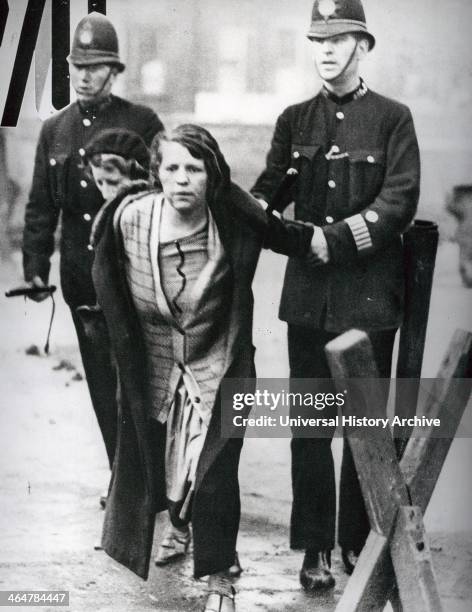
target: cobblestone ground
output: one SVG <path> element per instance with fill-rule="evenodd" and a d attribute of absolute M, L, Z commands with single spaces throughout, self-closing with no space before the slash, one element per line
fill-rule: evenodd
<path fill-rule="evenodd" d="M 68 312 L 59 298 L 50 357 L 24 354 L 27 347 L 43 345 L 49 320 L 49 306 L 0 298 L 1 337 L 0 356 L 0 433 L 0 589 L 64 589 L 70 591 L 70 611 L 135 612 L 150 610 L 173 612 L 202 609 L 205 583 L 193 581 L 191 558 L 167 568 L 152 568 L 149 580 L 145 583 L 93 547 L 99 541 L 103 514 L 98 505 L 98 496 L 107 485 L 106 460 L 86 390 Z M 238 612 L 333 611 L 347 581 L 337 550 L 334 555 L 335 589 L 327 594 L 310 597 L 302 592 L 297 581 L 301 554 L 288 550 L 288 525 L 290 508 L 289 441 L 285 440 L 246 440 L 241 463 L 242 519 L 238 547 L 244 572 L 236 584 Z M 470 469 L 472 454 L 470 439 L 455 441 L 426 518 L 440 591 L 446 612 L 468 612 L 472 599 L 472 546 Z M 455 248 L 446 244 L 441 251 L 431 310 L 431 327 L 425 359 L 426 375 L 433 376 L 455 327 L 471 328 L 470 315 L 471 294 L 460 286 L 455 265 Z M 260 376 L 284 377 L 287 373 L 284 326 L 275 318 L 283 265 L 282 259 L 263 255 L 255 285 L 256 308 L 255 335 Z M 16 260 L 0 272 L 1 291 L 20 282 Z M 334 441 L 336 462 L 339 466 L 339 442 Z M 157 542 L 163 520 L 160 516 L 156 537 Z"/>

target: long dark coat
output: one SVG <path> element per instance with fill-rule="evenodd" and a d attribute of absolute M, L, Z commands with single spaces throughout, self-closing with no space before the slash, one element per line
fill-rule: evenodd
<path fill-rule="evenodd" d="M 107 207 L 96 234 L 93 276 L 99 304 L 103 310 L 119 370 L 120 390 L 120 417 L 118 443 L 105 515 L 102 545 L 108 554 L 146 580 L 148 575 L 156 513 L 166 508 L 164 451 L 165 445 L 165 427 L 148 417 L 145 387 L 146 365 L 143 341 L 126 281 L 119 224 L 118 199 Z M 231 266 L 233 282 L 228 345 L 229 366 L 225 374 L 226 378 L 254 378 L 254 348 L 252 343 L 253 297 L 251 287 L 262 243 L 274 250 L 295 256 L 307 253 L 313 232 L 312 228 L 304 225 L 285 225 L 274 217 L 266 215 L 249 194 L 232 184 L 224 197 L 210 207 Z M 213 573 L 231 565 L 233 561 L 240 513 L 237 471 L 242 439 L 220 437 L 220 390 L 216 399 L 208 432 L 198 467 L 192 512 L 195 576 L 199 577 Z"/>

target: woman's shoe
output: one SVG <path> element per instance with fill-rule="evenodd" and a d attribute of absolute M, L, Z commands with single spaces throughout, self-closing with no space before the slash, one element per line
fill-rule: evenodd
<path fill-rule="evenodd" d="M 208 597 L 203 612 L 236 612 L 235 601 L 235 590 L 231 583 L 231 581 L 223 571 L 221 573 L 210 575 L 208 583 Z"/>
<path fill-rule="evenodd" d="M 182 529 L 178 529 L 171 525 L 169 525 L 165 531 L 163 539 L 158 548 L 154 561 L 156 566 L 163 566 L 186 555 L 190 544 L 191 536 L 189 527 Z"/>
<path fill-rule="evenodd" d="M 214 593 L 209 593 L 206 604 L 203 612 L 236 612 L 235 602 L 234 595 L 230 597 L 225 595 Z"/>

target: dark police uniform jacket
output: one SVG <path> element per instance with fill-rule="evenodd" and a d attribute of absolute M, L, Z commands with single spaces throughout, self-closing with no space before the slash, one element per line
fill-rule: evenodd
<path fill-rule="evenodd" d="M 71 307 L 95 303 L 95 295 L 91 275 L 93 253 L 88 241 L 93 220 L 103 202 L 103 198 L 92 180 L 84 174 L 80 164 L 86 143 L 101 130 L 109 128 L 126 128 L 139 134 L 148 146 L 156 133 L 164 129 L 162 123 L 151 109 L 130 102 L 115 96 L 111 97 L 95 110 L 84 111 L 76 101 L 43 123 L 37 148 L 32 186 L 26 208 L 23 247 L 23 260 L 25 279 L 30 280 L 37 275 L 47 282 L 50 268 L 50 258 L 54 250 L 54 233 L 62 210 L 61 261 L 61 282 L 64 298 Z"/>
<path fill-rule="evenodd" d="M 397 328 L 402 322 L 404 292 L 402 245 L 401 235 L 408 227 L 415 213 L 419 194 L 420 167 L 418 146 L 411 114 L 407 107 L 373 92 L 362 83 L 360 88 L 348 97 L 338 99 L 324 89 L 313 99 L 287 108 L 278 119 L 265 169 L 252 189 L 253 195 L 270 202 L 280 181 L 290 166 L 299 167 L 299 177 L 292 190 L 286 193 L 280 209 L 295 201 L 295 219 L 321 226 L 327 240 L 330 258 L 329 264 L 315 266 L 307 260 L 290 258 L 287 266 L 279 313 L 281 319 L 293 324 L 338 333 L 355 326 L 366 331 Z"/>

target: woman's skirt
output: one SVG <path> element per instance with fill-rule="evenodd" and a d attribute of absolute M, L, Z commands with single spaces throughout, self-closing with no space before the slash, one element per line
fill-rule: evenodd
<path fill-rule="evenodd" d="M 171 522 L 177 527 L 187 524 L 190 519 L 191 504 L 195 483 L 197 467 L 208 429 L 191 400 L 183 381 L 177 389 L 168 415 L 165 457 L 166 486 Z"/>

